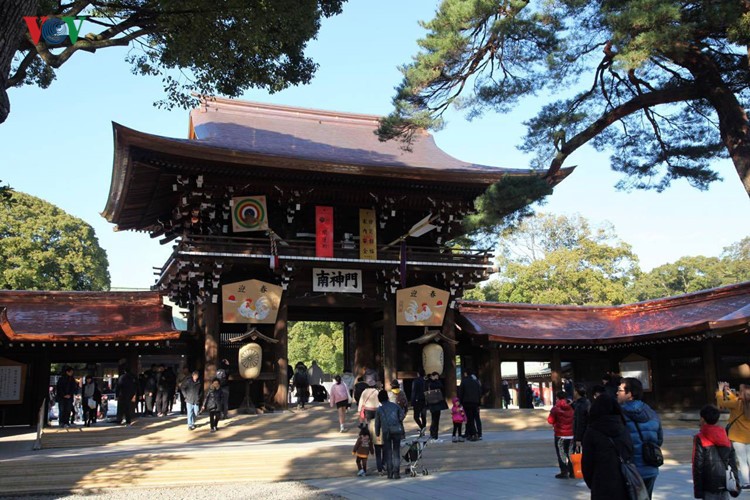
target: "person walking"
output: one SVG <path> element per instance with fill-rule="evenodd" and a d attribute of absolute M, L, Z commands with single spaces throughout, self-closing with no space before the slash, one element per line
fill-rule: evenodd
<path fill-rule="evenodd" d="M 369 422 L 371 420 L 375 418 L 375 413 L 378 407 L 378 394 L 379 392 L 376 386 L 376 381 L 374 376 L 366 376 L 365 380 L 367 387 L 360 396 L 358 407 L 359 421 L 361 423 Z"/>
<path fill-rule="evenodd" d="M 637 379 L 628 377 L 621 379 L 617 394 L 617 399 L 622 409 L 634 448 L 634 462 L 646 486 L 650 499 L 653 494 L 654 485 L 659 473 L 658 466 L 646 463 L 643 453 L 645 443 L 650 443 L 660 447 L 663 442 L 663 431 L 659 417 L 651 407 L 642 401 L 643 390 L 641 382 Z"/>
<path fill-rule="evenodd" d="M 388 391 L 389 401 L 398 405 L 403 409 L 405 415 L 408 414 L 408 400 L 403 392 L 400 388 L 400 384 L 397 379 L 392 380 L 390 385 L 391 387 L 390 391 Z"/>
<path fill-rule="evenodd" d="M 750 385 L 740 384 L 738 393 L 730 389 L 729 383 L 719 381 L 719 389 L 716 394 L 718 407 L 730 410 L 727 432 L 735 452 L 739 470 L 739 479 L 743 489 L 750 489 Z"/>
<path fill-rule="evenodd" d="M 59 426 L 65 428 L 71 426 L 71 417 L 73 413 L 74 402 L 74 398 L 78 388 L 75 380 L 73 376 L 73 368 L 70 366 L 65 366 L 61 375 L 56 384 L 56 394 L 58 405 L 58 412 Z"/>
<path fill-rule="evenodd" d="M 201 411 L 209 410 L 210 432 L 216 432 L 218 429 L 218 423 L 223 411 L 223 406 L 222 402 L 224 395 L 219 378 L 214 378 L 206 394 Z"/>
<path fill-rule="evenodd" d="M 92 376 L 86 374 L 81 390 L 84 426 L 89 427 L 97 422 L 97 414 L 101 399 L 101 394 Z"/>
<path fill-rule="evenodd" d="M 295 367 L 295 372 L 293 378 L 293 384 L 295 388 L 295 392 L 297 401 L 297 409 L 299 410 L 304 409 L 309 397 L 309 382 L 306 365 L 299 361 Z"/>
<path fill-rule="evenodd" d="M 501 392 L 502 402 L 504 409 L 509 409 L 511 402 L 511 396 L 510 391 L 509 384 L 507 380 L 503 380 L 502 385 Z"/>
<path fill-rule="evenodd" d="M 425 386 L 425 376 L 424 371 L 420 369 L 418 372 L 418 376 L 412 381 L 411 396 L 411 404 L 413 412 L 413 417 L 415 422 L 418 426 L 420 437 L 424 435 L 426 427 L 426 423 L 427 409 L 424 396 Z"/>
<path fill-rule="evenodd" d="M 631 461 L 633 456 L 633 444 L 624 420 L 621 407 L 616 400 L 607 394 L 602 394 L 591 404 L 589 424 L 584 434 L 583 440 L 582 469 L 584 481 L 590 490 L 592 500 L 629 500 L 625 482 L 621 472 L 620 463 L 620 457 L 625 461 Z"/>
<path fill-rule="evenodd" d="M 384 442 L 382 434 L 378 435 L 375 431 L 375 420 L 373 417 L 367 424 L 374 447 L 374 454 L 376 461 L 376 467 L 379 475 L 382 476 L 386 475 L 383 457 Z"/>
<path fill-rule="evenodd" d="M 429 379 L 426 384 L 426 391 L 433 390 L 439 390 L 441 394 L 440 398 L 437 402 L 429 404 L 428 407 L 431 416 L 430 429 L 430 438 L 437 441 L 439 436 L 439 431 L 440 415 L 443 410 L 448 409 L 444 398 L 443 385 L 439 378 L 439 374 L 436 372 L 432 372 Z"/>
<path fill-rule="evenodd" d="M 574 435 L 574 447 L 575 451 L 580 452 L 584 435 L 588 424 L 591 403 L 586 396 L 587 393 L 585 384 L 578 383 L 574 385 L 573 401 L 572 406 L 574 410 L 573 435 Z"/>
<path fill-rule="evenodd" d="M 122 372 L 118 379 L 115 394 L 117 401 L 117 407 L 116 422 L 118 425 L 123 424 L 123 418 L 125 425 L 132 425 L 132 419 L 136 404 L 136 398 L 138 391 L 138 383 L 135 377 L 131 374 L 130 369 L 126 366 L 122 366 Z"/>
<path fill-rule="evenodd" d="M 729 486 L 727 482 L 726 471 L 728 465 L 734 472 L 734 477 L 737 478 L 737 466 L 735 452 L 724 428 L 716 424 L 720 416 L 720 412 L 718 408 L 712 405 L 705 405 L 700 412 L 700 431 L 694 438 L 692 458 L 692 471 L 694 490 L 694 497 L 709 500 L 729 500 L 730 496 Z M 739 480 L 737 480 L 731 493 L 733 497 L 739 496 Z"/>
<path fill-rule="evenodd" d="M 220 409 L 221 418 L 225 420 L 228 418 L 229 400 L 230 389 L 229 388 L 229 381 L 230 365 L 228 359 L 222 359 L 216 373 L 216 377 L 219 381 L 222 392 L 221 408 Z"/>
<path fill-rule="evenodd" d="M 381 406 L 377 408 L 375 419 L 375 425 L 376 435 L 382 435 L 384 446 L 384 460 L 388 479 L 400 479 L 400 445 L 401 441 L 404 437 L 403 422 L 405 415 L 402 408 L 396 404 L 388 401 L 388 392 L 382 389 L 378 394 L 378 400 Z"/>
<path fill-rule="evenodd" d="M 334 379 L 335 383 L 331 387 L 329 401 L 331 408 L 337 408 L 338 418 L 340 426 L 340 432 L 346 432 L 345 421 L 346 412 L 350 404 L 350 395 L 348 387 L 343 382 L 340 375 L 336 375 Z"/>
<path fill-rule="evenodd" d="M 356 458 L 356 464 L 358 469 L 357 476 L 364 477 L 367 473 L 367 462 L 370 454 L 374 454 L 374 450 L 370 432 L 367 426 L 362 426 L 352 452 Z"/>
<path fill-rule="evenodd" d="M 198 371 L 193 371 L 190 378 L 186 379 L 183 383 L 182 390 L 186 400 L 187 412 L 187 421 L 188 429 L 192 431 L 196 426 L 196 419 L 198 415 L 201 402 L 203 398 L 203 387 L 202 383 L 199 379 L 200 375 Z"/>
<path fill-rule="evenodd" d="M 554 407 L 551 409 L 547 420 L 549 424 L 553 425 L 554 435 L 554 442 L 560 473 L 554 477 L 560 479 L 574 478 L 573 470 L 570 458 L 571 444 L 574 437 L 573 429 L 574 411 L 567 399 L 565 391 L 559 391 L 556 395 L 557 400 Z"/>

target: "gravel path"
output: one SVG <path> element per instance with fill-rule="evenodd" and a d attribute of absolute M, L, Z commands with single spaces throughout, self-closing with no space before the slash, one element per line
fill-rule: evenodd
<path fill-rule="evenodd" d="M 343 497 L 320 492 L 316 489 L 301 482 L 244 482 L 233 484 L 208 484 L 198 479 L 198 485 L 191 487 L 161 487 L 157 489 L 146 489 L 132 488 L 113 490 L 104 490 L 88 493 L 66 493 L 20 496 L 0 496 L 0 500 L 21 498 L 25 500 L 45 500 L 58 499 L 62 500 L 91 499 L 114 500 L 132 500 L 144 498 L 150 500 L 181 500 L 187 498 L 221 498 L 225 500 L 256 499 L 279 499 L 286 500 L 319 499 L 343 499 Z"/>

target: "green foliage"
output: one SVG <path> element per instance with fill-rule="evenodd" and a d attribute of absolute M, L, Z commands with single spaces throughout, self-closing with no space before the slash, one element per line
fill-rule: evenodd
<path fill-rule="evenodd" d="M 324 372 L 331 374 L 339 374 L 343 372 L 343 324 L 332 322 L 291 322 L 289 330 L 288 358 L 291 366 L 301 361 L 309 368 L 314 359 Z"/>
<path fill-rule="evenodd" d="M 10 206 L 12 199 L 12 188 L 9 186 L 0 184 L 0 207 L 5 206 Z"/>
<path fill-rule="evenodd" d="M 534 155 L 531 166 L 556 172 L 573 152 L 585 144 L 612 151 L 612 168 L 626 175 L 617 187 L 664 190 L 674 179 L 684 179 L 701 190 L 720 177 L 710 166 L 713 159 L 731 157 L 746 189 L 750 193 L 750 123 L 745 112 L 750 94 L 750 74 L 747 49 L 750 41 L 750 4 L 746 2 L 703 2 L 668 0 L 620 0 L 616 1 L 554 0 L 535 2 L 524 0 L 443 0 L 434 19 L 423 24 L 428 33 L 419 43 L 421 51 L 402 70 L 404 77 L 394 98 L 394 111 L 382 121 L 378 133 L 383 140 L 399 137 L 409 143 L 418 129 L 443 126 L 442 115 L 452 103 L 467 110 L 470 118 L 489 110 L 504 113 L 513 109 L 522 99 L 545 92 L 556 97 L 526 123 L 527 133 L 521 149 Z"/>
<path fill-rule="evenodd" d="M 20 39 L 18 45 L 4 48 L 17 53 L 6 86 L 33 84 L 45 88 L 55 79 L 53 68 L 58 68 L 79 50 L 91 52 L 107 47 L 134 44 L 135 48 L 128 57 L 135 73 L 162 77 L 167 98 L 156 104 L 165 107 L 194 105 L 190 92 L 208 95 L 240 96 L 248 88 L 261 88 L 276 92 L 292 85 L 308 83 L 318 66 L 304 54 L 308 41 L 316 37 L 323 17 L 330 17 L 341 12 L 344 0 L 218 0 L 210 2 L 199 0 L 92 0 L 79 2 L 39 2 L 37 14 L 59 16 L 92 15 L 84 24 L 83 30 L 97 24 L 99 33 L 80 33 L 80 38 L 72 45 L 69 40 L 59 46 L 48 47 L 43 39 L 35 46 L 27 34 Z"/>
<path fill-rule="evenodd" d="M 641 276 L 634 285 L 632 293 L 634 300 L 638 301 L 679 295 L 750 280 L 750 236 L 726 248 L 720 258 L 699 256 L 689 257 L 682 257 L 675 262 L 660 266 Z"/>
<path fill-rule="evenodd" d="M 552 193 L 553 189 L 545 179 L 541 178 L 516 177 L 509 175 L 489 187 L 484 194 L 475 200 L 476 213 L 465 217 L 463 221 L 464 232 L 471 237 L 479 236 L 486 238 L 495 234 L 503 228 L 515 227 L 526 217 L 532 216 L 532 210 L 528 205 L 536 201 L 543 201 L 545 197 Z"/>
<path fill-rule="evenodd" d="M 106 253 L 99 245 L 92 227 L 81 220 L 68 214 L 44 200 L 12 190 L 12 204 L 0 211 L 0 288 L 16 290 L 81 290 L 104 291 L 109 289 L 110 283 Z"/>
<path fill-rule="evenodd" d="M 500 278 L 492 280 L 480 289 L 472 292 L 472 296 L 490 301 L 547 304 L 598 305 L 613 305 L 625 303 L 629 297 L 628 289 L 638 273 L 638 261 L 629 244 L 618 241 L 611 227 L 591 228 L 587 220 L 579 216 L 569 217 L 542 214 L 524 220 L 519 227 L 504 231 L 500 238 L 501 245 L 498 258 L 500 265 Z"/>

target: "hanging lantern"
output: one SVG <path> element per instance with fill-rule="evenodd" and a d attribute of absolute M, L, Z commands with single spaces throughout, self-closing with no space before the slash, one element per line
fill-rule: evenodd
<path fill-rule="evenodd" d="M 426 374 L 437 372 L 439 375 L 443 375 L 444 359 L 444 352 L 442 347 L 436 343 L 427 344 L 423 349 L 422 354 L 423 367 Z"/>
<path fill-rule="evenodd" d="M 258 377 L 261 371 L 262 355 L 262 349 L 260 345 L 253 342 L 245 345 L 239 350 L 238 357 L 238 363 L 240 375 L 246 379 L 254 379 Z"/>

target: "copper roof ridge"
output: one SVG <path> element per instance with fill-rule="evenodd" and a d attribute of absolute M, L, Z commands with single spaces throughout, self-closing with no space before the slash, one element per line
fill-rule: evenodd
<path fill-rule="evenodd" d="M 621 312 L 626 313 L 660 309 L 672 307 L 676 305 L 686 305 L 711 299 L 740 294 L 747 288 L 750 293 L 750 281 L 748 281 L 680 295 L 671 297 L 661 298 L 627 304 L 607 306 L 585 306 L 575 305 L 515 303 L 458 300 L 459 306 L 466 306 L 466 309 L 478 309 L 482 308 L 495 309 L 515 309 L 559 310 L 578 311 L 596 311 Z"/>
<path fill-rule="evenodd" d="M 323 120 L 333 123 L 343 123 L 347 122 L 364 126 L 378 123 L 382 116 L 376 115 L 327 110 L 312 108 L 273 104 L 251 101 L 214 97 L 201 99 L 201 106 L 190 111 L 205 112 L 212 110 L 228 112 L 238 114 L 248 114 L 242 110 L 252 109 L 257 110 L 263 114 L 278 117 L 287 117 L 291 119 Z M 425 135 L 430 135 L 425 131 Z"/>

